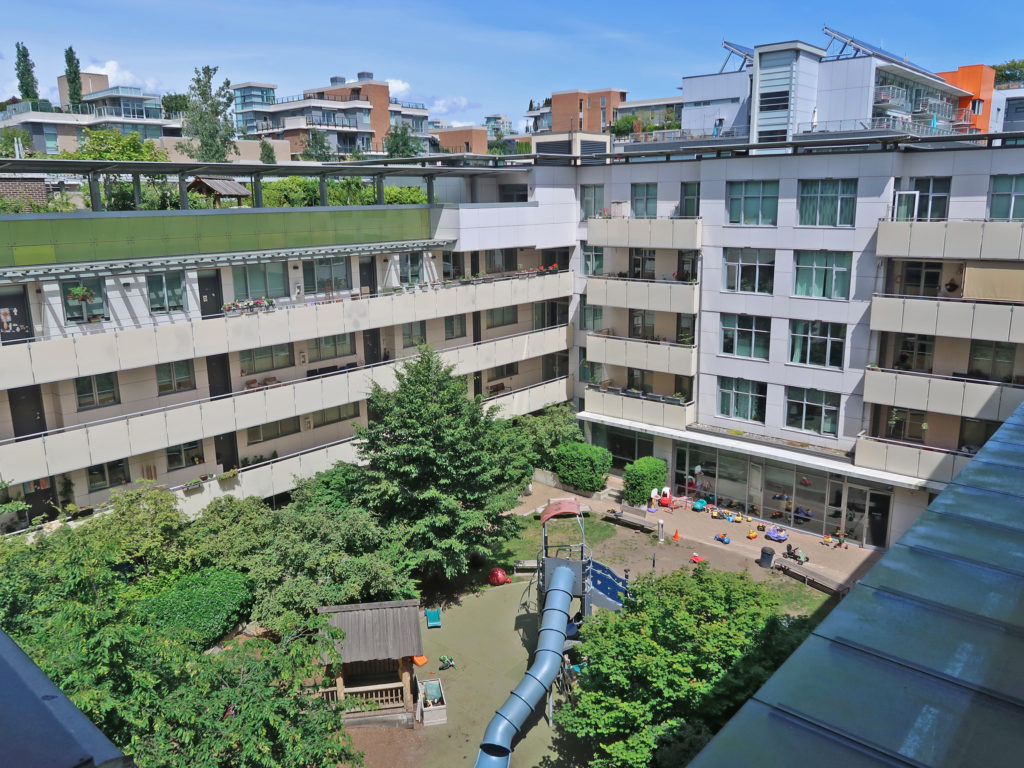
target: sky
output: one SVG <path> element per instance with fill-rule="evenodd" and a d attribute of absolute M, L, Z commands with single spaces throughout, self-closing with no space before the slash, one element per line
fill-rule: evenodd
<path fill-rule="evenodd" d="M 41 95 L 57 102 L 56 78 L 64 71 L 63 49 L 73 45 L 84 71 L 106 72 L 114 85 L 134 85 L 160 93 L 185 91 L 196 66 L 218 66 L 217 79 L 277 83 L 279 97 L 328 84 L 332 75 L 354 78 L 359 71 L 373 71 L 376 80 L 391 80 L 393 97 L 426 103 L 431 116 L 459 124 L 482 124 L 485 114 L 504 113 L 520 128 L 530 99 L 539 101 L 558 90 L 612 88 L 627 90 L 629 100 L 677 95 L 682 76 L 718 72 L 726 56 L 720 42 L 727 40 L 749 46 L 797 39 L 824 46 L 823 25 L 885 48 L 933 71 L 1024 57 L 1019 31 L 1024 20 L 1024 6 L 1010 2 L 996 16 L 946 1 L 888 3 L 766 2 L 589 2 L 585 4 L 549 2 L 399 2 L 384 0 L 368 3 L 248 0 L 244 3 L 198 2 L 150 3 L 145 0 L 94 0 L 90 3 L 43 0 L 28 13 L 25 4 L 0 27 L 0 100 L 18 93 L 14 72 L 15 42 L 23 42 L 32 54 Z"/>

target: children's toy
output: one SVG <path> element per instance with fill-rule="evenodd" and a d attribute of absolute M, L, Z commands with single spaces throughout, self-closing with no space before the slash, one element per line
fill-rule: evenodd
<path fill-rule="evenodd" d="M 443 671 L 449 669 L 457 669 L 455 662 L 454 657 L 447 655 L 441 655 L 439 659 L 440 663 L 439 669 Z"/>
<path fill-rule="evenodd" d="M 508 583 L 511 583 L 511 579 L 507 575 L 505 571 L 501 568 L 496 567 L 491 569 L 488 575 L 488 581 L 492 586 L 496 586 Z"/>
<path fill-rule="evenodd" d="M 662 488 L 659 500 L 659 505 L 663 507 L 671 507 L 673 500 L 669 487 Z"/>
<path fill-rule="evenodd" d="M 707 501 L 704 499 L 700 499 L 693 503 L 692 507 L 694 511 L 703 511 L 707 505 Z"/>
<path fill-rule="evenodd" d="M 777 526 L 773 526 L 768 529 L 765 535 L 768 539 L 777 542 L 785 542 L 788 538 L 788 531 Z"/>
<path fill-rule="evenodd" d="M 809 561 L 809 557 L 805 555 L 799 547 L 794 549 L 791 544 L 787 544 L 786 551 L 783 555 L 783 557 L 792 559 L 801 564 L 805 563 Z"/>
<path fill-rule="evenodd" d="M 702 562 L 706 562 L 707 558 L 701 556 L 697 553 L 693 553 L 690 558 L 690 562 L 696 564 Z"/>
<path fill-rule="evenodd" d="M 755 531 L 756 530 L 750 529 L 747 534 L 747 538 L 752 540 L 757 538 L 758 536 L 757 532 Z"/>
<path fill-rule="evenodd" d="M 441 608 L 425 609 L 425 614 L 428 628 L 437 628 L 441 627 Z"/>
<path fill-rule="evenodd" d="M 725 544 L 729 544 L 731 540 L 729 536 L 725 533 L 717 533 L 714 538 L 718 541 Z"/>
<path fill-rule="evenodd" d="M 764 524 L 758 524 L 756 529 L 760 532 L 762 532 L 766 531 L 766 525 Z"/>

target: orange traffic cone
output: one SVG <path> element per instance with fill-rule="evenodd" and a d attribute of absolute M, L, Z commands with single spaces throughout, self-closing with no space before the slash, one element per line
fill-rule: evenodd
<path fill-rule="evenodd" d="M 679 541 L 681 538 L 678 529 L 676 529 L 674 534 L 672 538 L 673 541 Z"/>

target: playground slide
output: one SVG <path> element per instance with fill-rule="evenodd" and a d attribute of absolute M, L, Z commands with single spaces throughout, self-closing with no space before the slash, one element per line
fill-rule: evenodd
<path fill-rule="evenodd" d="M 553 571 L 550 582 L 547 586 L 544 606 L 541 615 L 536 651 L 533 664 L 489 723 L 475 764 L 475 768 L 505 768 L 509 767 L 512 741 L 554 681 L 562 663 L 562 654 L 574 584 L 573 570 L 567 566 L 558 566 Z"/>
<path fill-rule="evenodd" d="M 590 596 L 591 605 L 608 610 L 617 611 L 622 607 L 622 594 L 626 593 L 627 587 L 625 579 L 614 572 L 607 566 L 597 561 L 591 561 L 591 580 L 592 590 Z"/>

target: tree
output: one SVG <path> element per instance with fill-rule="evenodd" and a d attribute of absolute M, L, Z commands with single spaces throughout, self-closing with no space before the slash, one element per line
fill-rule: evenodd
<path fill-rule="evenodd" d="M 652 456 L 638 458 L 635 462 L 626 465 L 623 472 L 624 497 L 631 505 L 638 506 L 644 504 L 651 498 L 651 490 L 659 491 L 666 486 L 668 477 L 666 462 L 662 459 Z"/>
<path fill-rule="evenodd" d="M 508 154 L 508 145 L 504 138 L 501 135 L 493 141 L 489 143 L 488 154 L 501 156 Z"/>
<path fill-rule="evenodd" d="M 76 106 L 81 102 L 82 96 L 82 85 L 79 59 L 74 50 L 70 45 L 64 52 L 66 66 L 65 69 L 65 75 L 67 83 L 69 101 L 71 106 Z"/>
<path fill-rule="evenodd" d="M 163 111 L 168 114 L 173 113 L 183 113 L 188 109 L 189 103 L 189 96 L 181 93 L 167 93 L 162 96 L 161 103 Z"/>
<path fill-rule="evenodd" d="M 32 145 L 31 136 L 27 130 L 13 126 L 0 127 L 0 157 L 15 157 L 15 148 L 16 140 L 20 140 L 26 155 L 30 154 Z"/>
<path fill-rule="evenodd" d="M 549 406 L 539 415 L 528 414 L 520 417 L 516 423 L 518 428 L 524 433 L 531 444 L 533 452 L 537 455 L 537 465 L 551 470 L 554 466 L 553 455 L 554 450 L 563 443 L 584 443 L 584 437 L 574 412 L 568 403 Z"/>
<path fill-rule="evenodd" d="M 532 111 L 535 109 L 534 102 L 531 97 L 529 104 L 528 111 Z"/>
<path fill-rule="evenodd" d="M 778 600 L 764 585 L 753 581 L 747 574 L 712 571 L 702 564 L 692 574 L 684 569 L 664 576 L 645 576 L 634 581 L 619 613 L 602 612 L 583 625 L 580 654 L 589 659 L 587 674 L 581 677 L 575 706 L 558 712 L 555 722 L 596 749 L 596 758 L 588 764 L 597 768 L 645 768 L 652 765 L 684 765 L 774 671 L 810 631 L 809 620 L 778 616 Z"/>
<path fill-rule="evenodd" d="M 996 71 L 995 76 L 995 84 L 1024 82 L 1024 59 L 1012 59 L 1000 64 L 992 65 Z"/>
<path fill-rule="evenodd" d="M 277 159 L 273 147 L 265 138 L 261 138 L 259 143 L 260 151 L 260 161 L 265 164 L 277 164 Z"/>
<path fill-rule="evenodd" d="M 358 161 L 365 160 L 366 156 L 364 152 L 356 145 L 348 155 L 346 159 L 350 161 Z"/>
<path fill-rule="evenodd" d="M 533 455 L 521 433 L 496 416 L 496 408 L 485 410 L 481 397 L 468 399 L 466 378 L 457 375 L 426 345 L 415 359 L 405 362 L 395 375 L 397 386 L 389 391 L 374 383 L 368 399 L 368 412 L 375 415 L 367 427 L 356 427 L 360 458 L 366 463 L 364 483 L 357 500 L 376 513 L 382 524 L 403 538 L 419 576 L 452 578 L 468 571 L 470 558 L 513 536 L 518 530 L 517 518 L 501 514 L 510 508 L 532 474 Z"/>
<path fill-rule="evenodd" d="M 332 149 L 327 136 L 326 132 L 311 129 L 308 136 L 305 140 L 303 152 L 300 155 L 300 159 L 308 161 L 324 162 L 336 159 L 336 155 Z"/>
<path fill-rule="evenodd" d="M 420 150 L 420 140 L 413 135 L 411 127 L 407 123 L 402 123 L 389 131 L 384 140 L 384 148 L 389 158 L 402 157 L 411 157 L 417 155 Z"/>
<path fill-rule="evenodd" d="M 635 115 L 622 115 L 613 122 L 610 129 L 613 135 L 619 137 L 626 136 L 633 132 L 637 121 Z"/>
<path fill-rule="evenodd" d="M 119 130 L 83 128 L 84 140 L 77 151 L 72 152 L 62 151 L 61 157 L 67 159 L 155 161 L 166 161 L 168 156 L 166 151 L 161 149 L 150 139 L 143 141 L 136 130 L 123 135 Z"/>
<path fill-rule="evenodd" d="M 202 162 L 227 162 L 229 154 L 239 154 L 234 140 L 235 130 L 231 115 L 234 98 L 228 78 L 215 90 L 211 82 L 220 68 L 205 66 L 196 70 L 188 91 L 188 105 L 184 112 L 182 127 L 182 136 L 195 141 L 183 141 L 176 144 L 177 149 L 189 157 Z"/>
<path fill-rule="evenodd" d="M 38 91 L 38 82 L 34 72 L 34 64 L 31 59 L 27 48 L 22 42 L 16 42 L 16 58 L 15 69 L 20 96 L 24 100 L 35 100 L 39 98 Z"/>

